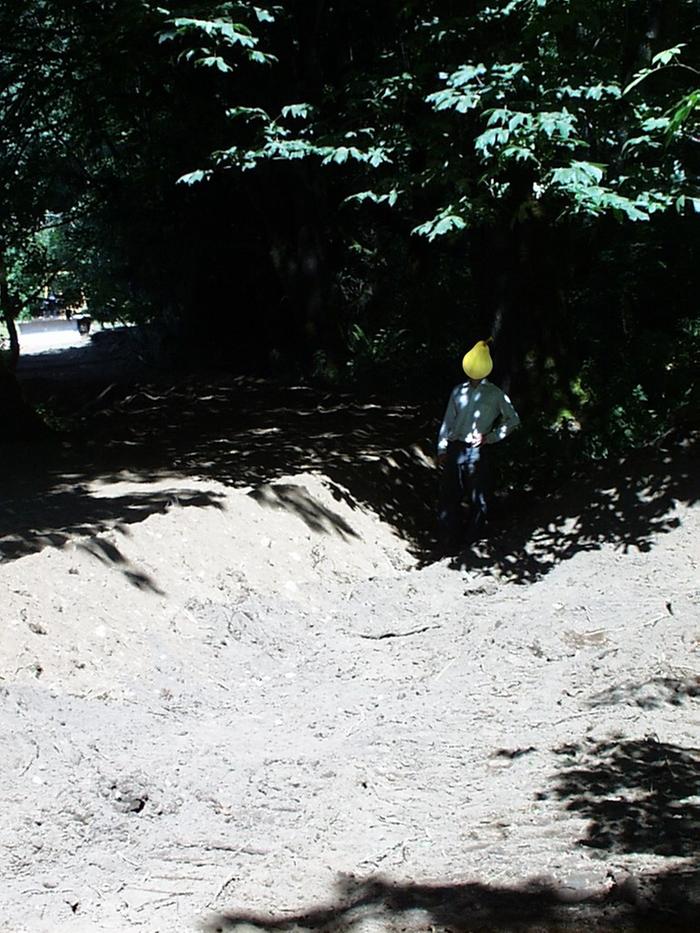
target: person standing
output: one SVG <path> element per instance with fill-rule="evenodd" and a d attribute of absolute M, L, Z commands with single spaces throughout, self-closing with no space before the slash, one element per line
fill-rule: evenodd
<path fill-rule="evenodd" d="M 487 515 L 487 497 L 490 478 L 490 446 L 503 440 L 520 424 L 520 419 L 508 396 L 498 387 L 486 379 L 493 367 L 488 341 L 480 340 L 464 356 L 462 364 L 467 380 L 453 388 L 438 435 L 437 460 L 441 468 L 438 514 L 438 527 L 441 546 L 447 550 L 456 550 L 460 545 L 474 543 L 482 536 Z M 468 524 L 465 530 L 462 520 L 462 503 L 466 498 L 470 506 Z"/>

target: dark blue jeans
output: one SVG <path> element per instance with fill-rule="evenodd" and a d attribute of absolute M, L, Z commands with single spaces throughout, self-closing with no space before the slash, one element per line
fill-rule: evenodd
<path fill-rule="evenodd" d="M 441 469 L 438 511 L 438 527 L 441 544 L 448 547 L 456 547 L 463 543 L 473 543 L 483 535 L 487 514 L 487 501 L 490 472 L 489 468 L 490 452 L 487 446 L 471 447 L 459 442 L 452 442 L 448 445 L 447 458 Z M 466 500 L 469 504 L 469 512 L 466 527 L 463 518 L 462 503 Z"/>

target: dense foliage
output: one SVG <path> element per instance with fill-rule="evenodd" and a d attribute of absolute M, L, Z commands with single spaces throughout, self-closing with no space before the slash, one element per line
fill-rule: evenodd
<path fill-rule="evenodd" d="M 510 0 L 506 2 L 281 0 L 277 3 L 116 0 L 7 0 L 0 9 L 0 297 L 6 322 L 32 310 L 47 286 L 75 304 L 85 299 L 93 317 L 154 322 L 170 355 L 193 362 L 195 353 L 235 368 L 369 387 L 419 391 L 438 398 L 459 375 L 460 354 L 478 337 L 495 335 L 496 380 L 508 388 L 531 425 L 526 437 L 547 455 L 546 439 L 579 447 L 593 457 L 648 441 L 667 430 L 672 416 L 698 405 L 692 395 L 700 338 L 694 247 L 700 215 L 700 81 L 696 0 Z"/>

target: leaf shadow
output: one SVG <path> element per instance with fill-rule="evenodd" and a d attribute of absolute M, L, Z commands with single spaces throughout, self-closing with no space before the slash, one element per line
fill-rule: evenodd
<path fill-rule="evenodd" d="M 202 924 L 205 933 L 255 929 L 269 933 L 300 933 L 310 929 L 326 933 L 349 933 L 369 928 L 412 932 L 430 930 L 434 933 L 486 933 L 503 930 L 512 933 L 557 933 L 594 930 L 654 933 L 695 930 L 700 899 L 700 868 L 698 864 L 699 810 L 696 797 L 700 772 L 700 757 L 695 749 L 685 749 L 651 738 L 640 740 L 612 739 L 598 742 L 587 739 L 554 750 L 561 764 L 547 789 L 534 795 L 537 800 L 551 799 L 571 813 L 589 820 L 588 831 L 578 844 L 614 854 L 653 854 L 667 861 L 654 871 L 640 871 L 637 875 L 608 869 L 606 884 L 589 887 L 546 876 L 533 876 L 519 883 L 499 884 L 471 881 L 462 883 L 428 884 L 396 881 L 382 875 L 365 878 L 340 875 L 333 900 L 300 912 L 288 911 L 278 915 L 242 910 L 217 911 Z"/>
<path fill-rule="evenodd" d="M 321 475 L 335 498 L 351 509 L 369 508 L 396 531 L 422 566 L 435 560 L 434 540 L 438 474 L 431 456 L 439 414 L 437 407 L 376 397 L 363 398 L 245 377 L 226 378 L 219 375 L 171 384 L 119 385 L 55 383 L 35 385 L 35 392 L 57 391 L 55 405 L 78 410 L 70 445 L 56 445 L 41 468 L 33 470 L 14 498 L 19 519 L 1 515 L 0 548 L 7 559 L 46 545 L 60 545 L 68 533 L 101 533 L 114 521 L 135 522 L 166 506 L 158 495 L 105 504 L 91 501 L 80 488 L 96 478 L 106 483 L 126 472 L 144 482 L 172 477 L 210 479 L 235 488 L 247 487 L 264 505 L 284 506 L 317 534 L 340 533 L 348 543 L 354 536 L 348 520 L 288 488 L 290 478 L 309 472 Z M 577 554 L 612 546 L 622 552 L 651 549 L 659 538 L 680 527 L 679 504 L 692 505 L 700 501 L 700 473 L 696 442 L 649 449 L 618 462 L 598 464 L 560 490 L 546 490 L 546 478 L 541 478 L 540 493 L 516 489 L 494 495 L 489 539 L 453 558 L 452 568 L 496 574 L 517 584 L 536 581 Z M 192 492 L 183 504 L 199 507 L 216 506 L 216 495 Z M 41 502 L 42 519 L 35 520 L 37 511 L 26 504 Z M 496 453 L 507 461 L 508 441 Z M 13 482 L 2 484 L 13 499 Z"/>

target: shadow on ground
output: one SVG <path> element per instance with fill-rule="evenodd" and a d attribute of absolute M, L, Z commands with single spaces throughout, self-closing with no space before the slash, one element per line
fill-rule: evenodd
<path fill-rule="evenodd" d="M 682 677 L 668 677 L 658 676 L 642 682 L 630 682 L 610 687 L 593 696 L 587 704 L 592 708 L 622 704 L 633 705 L 645 710 L 659 709 L 666 703 L 675 706 L 682 706 L 688 700 L 700 697 L 700 677 L 693 675 Z"/>
<path fill-rule="evenodd" d="M 304 487 L 296 484 L 277 483 L 272 485 L 263 483 L 248 494 L 260 505 L 277 510 L 289 511 L 297 516 L 315 533 L 335 533 L 344 540 L 359 537 L 352 528 L 340 515 L 325 507 L 314 499 Z"/>
<path fill-rule="evenodd" d="M 425 563 L 432 559 L 437 473 L 431 458 L 442 400 L 429 407 L 325 394 L 301 386 L 282 386 L 260 380 L 215 378 L 172 385 L 107 385 L 94 378 L 69 380 L 67 368 L 53 369 L 34 369 L 24 378 L 28 398 L 49 408 L 56 419 L 69 421 L 74 428 L 71 442 L 44 449 L 30 466 L 27 456 L 3 449 L 0 455 L 0 477 L 5 503 L 0 505 L 0 556 L 9 560 L 50 544 L 60 546 L 72 532 L 96 533 L 116 523 L 139 521 L 165 506 L 161 495 L 93 500 L 85 486 L 95 479 L 105 482 L 131 477 L 144 482 L 191 477 L 252 489 L 261 505 L 289 509 L 318 533 L 337 533 L 349 540 L 354 534 L 350 525 L 343 527 L 334 513 L 322 514 L 314 501 L 304 501 L 275 485 L 282 477 L 315 471 L 327 478 L 333 494 L 352 508 L 365 503 L 404 538 L 415 555 Z M 495 501 L 492 534 L 487 544 L 454 560 L 454 567 L 498 571 L 504 578 L 520 582 L 534 581 L 574 554 L 612 544 L 621 549 L 650 550 L 655 539 L 679 526 L 676 505 L 700 501 L 700 473 L 696 446 L 650 451 L 619 464 L 602 466 L 558 495 L 537 496 L 516 491 Z M 212 506 L 217 497 L 199 492 L 183 503 L 191 506 Z"/>
<path fill-rule="evenodd" d="M 99 466 L 86 460 L 82 462 L 73 458 L 76 452 L 57 445 L 48 445 L 32 451 L 13 449 L 11 470 L 4 463 L 0 472 L 0 487 L 2 494 L 0 505 L 0 561 L 17 559 L 39 551 L 46 547 L 63 547 L 73 535 L 94 536 L 114 529 L 128 535 L 128 526 L 142 521 L 152 514 L 167 512 L 172 506 L 221 508 L 220 493 L 178 488 L 171 490 L 163 487 L 157 491 L 136 491 L 125 495 L 103 496 L 87 487 L 91 481 L 103 477 Z M 116 546 L 95 538 L 91 553 L 104 563 L 125 564 L 125 559 Z M 158 475 L 147 471 L 137 474 L 142 482 L 154 481 Z M 135 577 L 131 581 L 135 585 L 148 588 L 148 581 Z"/>
<path fill-rule="evenodd" d="M 669 859 L 658 871 L 634 874 L 621 868 L 600 868 L 601 882 L 596 886 L 580 880 L 536 877 L 509 886 L 476 882 L 441 884 L 398 883 L 382 876 L 368 878 L 340 877 L 335 900 L 302 912 L 272 916 L 242 911 L 221 912 L 209 918 L 204 928 L 209 933 L 231 930 L 292 931 L 314 930 L 341 933 L 366 929 L 459 933 L 497 931 L 625 931 L 695 931 L 700 907 L 700 875 L 697 858 L 700 810 L 696 796 L 700 774 L 700 759 L 695 749 L 684 749 L 651 738 L 635 741 L 585 741 L 555 750 L 563 764 L 547 790 L 535 796 L 540 800 L 549 799 L 576 816 L 589 819 L 589 829 L 579 844 L 611 855 L 618 866 L 626 855 L 652 854 Z"/>
<path fill-rule="evenodd" d="M 167 507 L 173 493 L 167 490 L 168 480 L 195 477 L 245 489 L 261 507 L 289 510 L 317 534 L 335 534 L 349 541 L 357 536 L 350 522 L 315 500 L 301 485 L 281 482 L 282 477 L 309 472 L 323 473 L 332 496 L 354 509 L 366 502 L 411 541 L 420 542 L 432 520 L 434 469 L 415 441 L 419 415 L 416 409 L 331 397 L 300 387 L 281 387 L 260 381 L 239 379 L 225 385 L 102 387 L 81 385 L 30 383 L 27 394 L 45 398 L 50 388 L 57 393 L 50 398 L 55 417 L 74 423 L 70 439 L 33 449 L 1 448 L 0 481 L 4 499 L 0 504 L 0 559 L 13 559 L 49 546 L 62 546 L 70 534 L 98 534 L 117 524 L 131 524 Z M 94 496 L 89 487 L 94 481 L 107 484 L 124 481 L 158 484 L 164 491 L 121 496 Z M 199 489 L 176 493 L 180 506 L 216 507 L 219 495 Z"/>
<path fill-rule="evenodd" d="M 583 846 L 619 853 L 650 853 L 658 856 L 696 858 L 700 847 L 700 808 L 698 794 L 700 787 L 700 756 L 696 749 L 684 749 L 649 737 L 645 739 L 595 742 L 589 740 L 579 745 L 568 745 L 556 750 L 566 763 L 556 781 L 553 795 L 565 804 L 566 810 L 590 820 L 586 837 L 580 841 Z"/>
<path fill-rule="evenodd" d="M 129 560 L 114 543 L 106 539 L 95 536 L 82 543 L 78 544 L 78 549 L 90 555 L 106 566 L 112 566 L 120 571 L 128 583 L 140 590 L 150 592 L 156 595 L 164 595 L 163 591 L 158 587 L 151 576 L 145 573 L 133 564 Z M 119 529 L 123 531 L 123 525 Z"/>
<path fill-rule="evenodd" d="M 585 477 L 575 477 L 567 487 L 554 494 L 526 501 L 514 494 L 510 502 L 501 503 L 492 539 L 470 552 L 454 557 L 453 566 L 478 570 L 497 568 L 503 577 L 520 583 L 533 582 L 547 574 L 553 567 L 581 552 L 598 550 L 608 543 L 625 553 L 632 549 L 649 552 L 658 536 L 669 533 L 680 525 L 677 504 L 694 505 L 700 501 L 700 460 L 696 443 L 665 449 L 651 449 L 614 464 L 603 464 L 594 469 Z"/>
<path fill-rule="evenodd" d="M 545 933 L 584 933 L 592 930 L 628 933 L 689 933 L 696 930 L 697 901 L 692 912 L 681 898 L 698 885 L 698 873 L 693 871 L 677 871 L 653 878 L 628 879 L 603 891 L 587 895 L 549 878 L 534 878 L 512 886 L 479 883 L 449 884 L 398 883 L 382 877 L 367 879 L 343 878 L 338 881 L 335 900 L 306 911 L 275 916 L 243 911 L 217 914 L 203 925 L 204 933 L 223 933 L 236 930 L 293 933 L 314 930 L 324 933 L 349 933 L 368 929 L 417 933 Z M 647 901 L 639 891 L 639 885 L 653 891 L 653 901 Z"/>

